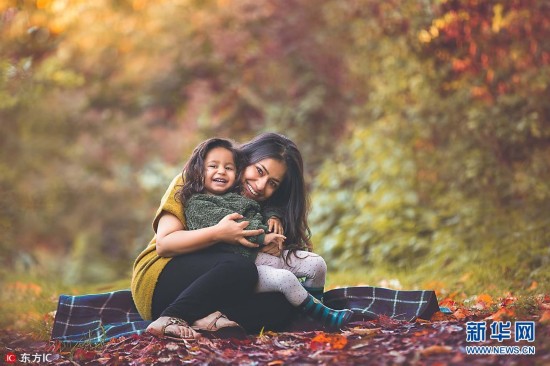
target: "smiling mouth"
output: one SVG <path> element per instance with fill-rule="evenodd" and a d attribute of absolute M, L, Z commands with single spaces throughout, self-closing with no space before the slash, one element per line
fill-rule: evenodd
<path fill-rule="evenodd" d="M 255 191 L 249 183 L 246 183 L 246 187 L 247 186 L 249 192 L 254 196 L 259 196 L 259 193 Z"/>
<path fill-rule="evenodd" d="M 224 184 L 227 183 L 227 180 L 219 178 L 213 179 L 214 182 L 220 183 Z"/>

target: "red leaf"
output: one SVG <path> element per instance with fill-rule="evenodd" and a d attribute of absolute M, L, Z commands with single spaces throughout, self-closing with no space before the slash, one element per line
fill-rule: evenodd
<path fill-rule="evenodd" d="M 439 304 L 440 307 L 446 307 L 453 311 L 457 310 L 458 307 L 455 301 L 450 298 L 444 298 Z"/>
<path fill-rule="evenodd" d="M 95 358 L 96 358 L 97 354 L 96 352 L 82 349 L 76 349 L 76 350 L 73 355 L 73 359 L 77 361 L 89 361 Z"/>

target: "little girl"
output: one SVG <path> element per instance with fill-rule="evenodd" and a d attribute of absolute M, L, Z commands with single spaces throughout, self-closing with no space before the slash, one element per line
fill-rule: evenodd
<path fill-rule="evenodd" d="M 259 203 L 242 195 L 241 176 L 240 167 L 241 159 L 232 142 L 225 139 L 215 138 L 204 141 L 195 149 L 184 170 L 184 183 L 179 195 L 185 207 L 186 224 L 189 230 L 194 230 L 215 225 L 226 216 L 236 212 L 243 216 L 243 221 L 248 221 L 247 230 L 264 229 L 264 234 L 247 238 L 260 246 L 275 243 L 282 249 L 285 237 L 282 233 L 282 226 L 275 211 L 264 208 L 263 214 L 270 218 L 269 225 L 277 232 L 269 232 Z M 268 292 L 277 291 L 283 293 L 289 302 L 304 313 L 321 322 L 330 330 L 337 330 L 349 322 L 353 314 L 351 310 L 335 310 L 327 307 L 320 302 L 323 293 L 327 266 L 321 256 L 305 251 L 298 250 L 291 257 L 288 250 L 282 251 L 286 260 L 269 254 L 259 252 L 259 248 L 251 248 L 241 245 L 233 245 L 225 243 L 216 243 L 216 247 L 221 250 L 237 253 L 247 257 L 254 261 L 258 268 L 259 277 L 256 292 Z M 298 277 L 305 277 L 303 287 Z"/>

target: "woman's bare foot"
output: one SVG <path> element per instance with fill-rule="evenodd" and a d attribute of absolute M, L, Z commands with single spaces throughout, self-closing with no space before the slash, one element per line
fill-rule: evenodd
<path fill-rule="evenodd" d="M 239 338 L 241 339 L 246 338 L 246 331 L 237 323 L 228 319 L 225 315 L 218 311 L 215 312 L 194 322 L 192 326 L 193 329 L 207 334 L 217 338 Z"/>
<path fill-rule="evenodd" d="M 193 330 L 184 320 L 177 318 L 164 316 L 160 317 L 149 325 L 146 330 L 150 333 L 158 337 L 163 338 L 167 338 L 177 340 L 194 340 L 200 337 L 200 334 Z"/>

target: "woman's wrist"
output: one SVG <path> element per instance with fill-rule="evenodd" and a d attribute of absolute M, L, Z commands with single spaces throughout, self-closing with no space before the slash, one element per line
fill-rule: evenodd
<path fill-rule="evenodd" d="M 213 244 L 218 242 L 222 242 L 224 241 L 222 228 L 220 227 L 220 223 L 219 223 L 215 225 L 207 228 L 210 232 L 211 242 Z"/>

